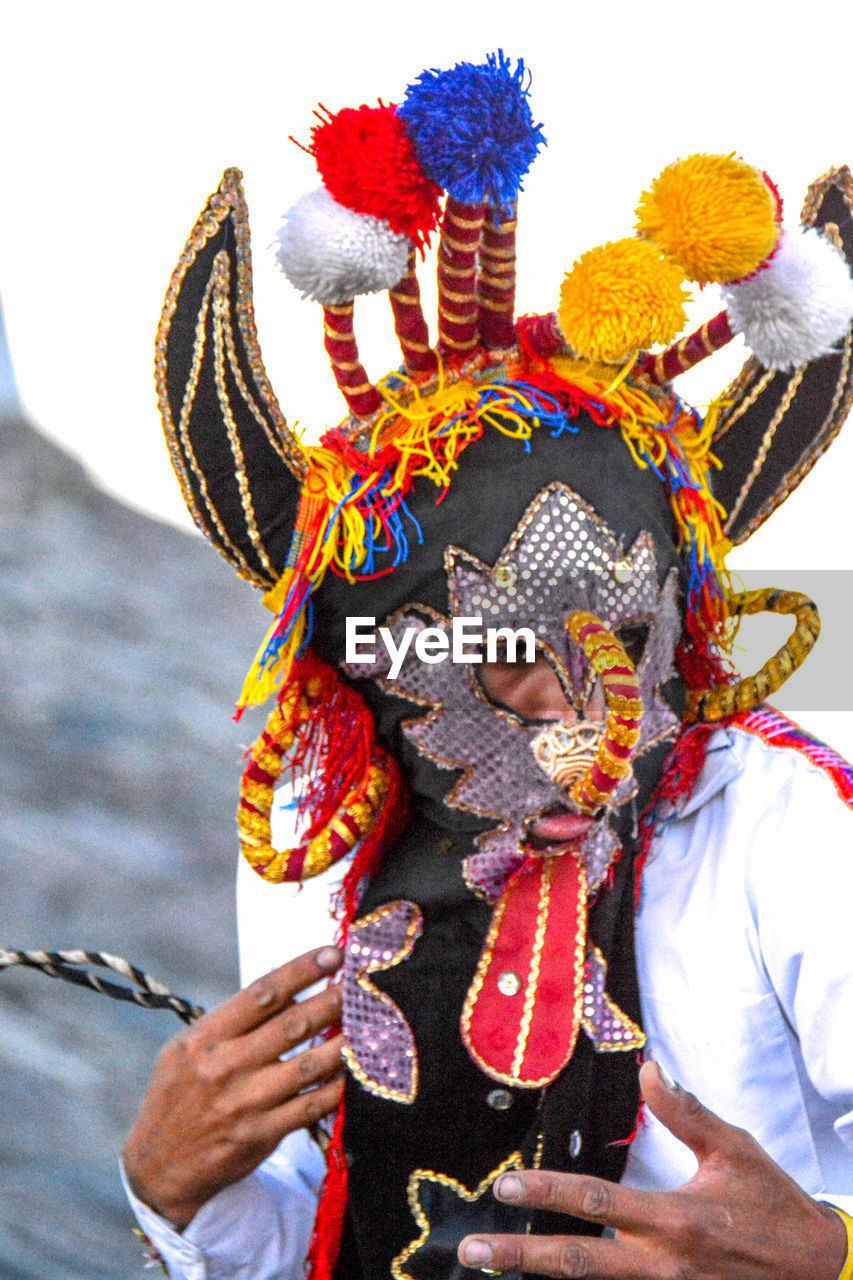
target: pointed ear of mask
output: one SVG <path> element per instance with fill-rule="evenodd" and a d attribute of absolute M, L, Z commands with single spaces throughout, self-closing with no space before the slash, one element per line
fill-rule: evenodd
<path fill-rule="evenodd" d="M 306 462 L 298 441 L 287 425 L 263 366 L 254 319 L 248 219 L 239 170 L 229 169 L 197 220 L 170 281 L 157 331 L 155 362 L 158 403 L 172 462 L 192 518 L 241 576 L 266 589 L 276 581 L 285 562 Z"/>
<path fill-rule="evenodd" d="M 768 371 L 751 355 L 722 399 L 728 403 L 721 415 L 712 447 L 723 466 L 715 479 L 715 494 L 728 513 L 723 529 L 733 544 L 740 544 L 750 537 L 802 480 L 837 435 L 853 402 L 853 330 L 849 329 L 835 351 L 791 371 Z M 816 228 L 843 252 L 848 262 L 853 262 L 853 176 L 847 166 L 830 171 L 810 185 L 802 213 L 802 225 Z"/>

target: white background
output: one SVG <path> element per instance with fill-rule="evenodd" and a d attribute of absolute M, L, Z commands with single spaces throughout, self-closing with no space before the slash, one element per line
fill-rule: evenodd
<path fill-rule="evenodd" d="M 275 270 L 267 249 L 281 213 L 316 181 L 312 160 L 287 139 L 307 139 L 317 101 L 333 109 L 382 97 L 395 102 L 421 68 L 481 58 L 495 47 L 525 59 L 533 74 L 532 106 L 550 142 L 526 181 L 521 207 L 519 310 L 552 310 L 562 273 L 585 247 L 631 232 L 633 207 L 642 188 L 671 158 L 695 150 L 736 151 L 767 170 L 782 189 L 789 221 L 795 221 L 808 182 L 833 164 L 853 163 L 853 129 L 848 66 L 853 26 L 852 6 L 839 0 L 799 9 L 796 25 L 778 4 L 725 0 L 706 6 L 678 3 L 538 4 L 314 3 L 151 0 L 137 7 L 80 0 L 73 5 L 31 2 L 6 13 L 3 29 L 2 104 L 5 194 L 0 215 L 0 285 L 13 361 L 25 406 L 42 428 L 80 456 L 107 487 L 131 503 L 178 523 L 187 521 L 159 432 L 151 374 L 153 332 L 169 274 L 198 211 L 227 164 L 243 168 L 253 230 L 258 322 L 266 366 L 286 415 L 313 438 L 343 412 L 322 348 L 320 310 L 302 301 Z M 853 429 L 847 428 L 829 456 L 732 564 L 768 572 L 780 586 L 786 569 L 851 568 L 849 511 L 853 468 Z M 358 306 L 357 331 L 366 367 L 375 379 L 399 361 L 385 300 L 376 298 Z M 730 350 L 683 380 L 683 394 L 700 404 L 721 390 L 740 362 Z M 831 724 L 815 725 L 853 753 L 851 717 L 829 712 Z M 695 305 L 698 319 L 718 309 L 710 289 Z"/>

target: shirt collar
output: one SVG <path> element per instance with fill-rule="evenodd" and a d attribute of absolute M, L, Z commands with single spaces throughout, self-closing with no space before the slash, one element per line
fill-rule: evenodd
<path fill-rule="evenodd" d="M 733 738 L 726 728 L 719 728 L 708 740 L 705 762 L 690 796 L 676 803 L 663 801 L 656 814 L 657 823 L 662 824 L 686 818 L 697 811 L 741 773 L 744 767 Z"/>

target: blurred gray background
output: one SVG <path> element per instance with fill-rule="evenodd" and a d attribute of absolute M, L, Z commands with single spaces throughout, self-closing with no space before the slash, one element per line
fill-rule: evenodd
<path fill-rule="evenodd" d="M 234 820 L 242 751 L 258 731 L 258 721 L 234 725 L 229 713 L 266 622 L 260 600 L 200 539 L 131 511 L 93 487 L 81 467 L 31 428 L 18 407 L 0 333 L 0 853 L 3 889 L 0 899 L 0 945 L 108 950 L 130 958 L 181 993 L 209 1007 L 237 987 L 233 891 L 236 842 Z M 0 1202 L 0 1274 L 7 1280 L 122 1280 L 141 1275 L 142 1255 L 118 1179 L 115 1160 L 160 1046 L 181 1026 L 171 1013 L 137 1010 L 21 968 L 0 972 L 0 1157 L 4 1190 Z"/>

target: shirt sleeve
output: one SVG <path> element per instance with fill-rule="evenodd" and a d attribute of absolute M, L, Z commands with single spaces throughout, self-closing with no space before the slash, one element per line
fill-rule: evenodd
<path fill-rule="evenodd" d="M 304 1280 L 304 1264 L 313 1228 L 317 1200 L 326 1165 L 319 1147 L 304 1129 L 288 1135 L 277 1149 L 254 1173 L 216 1195 L 203 1206 L 182 1233 L 136 1197 L 122 1169 L 125 1191 L 143 1232 L 161 1256 L 173 1280 Z M 349 862 L 342 861 L 302 885 L 266 883 L 240 858 L 237 877 L 237 908 L 241 979 L 243 986 L 305 951 L 333 942 L 336 928 L 330 912 L 330 900 L 340 885 Z M 275 814 L 273 833 L 278 848 L 295 839 L 295 831 L 286 829 L 287 812 Z M 325 986 L 324 982 L 305 992 L 302 998 Z"/>
<path fill-rule="evenodd" d="M 136 1197 L 122 1167 L 122 1176 L 128 1199 L 143 1233 L 161 1256 L 173 1280 L 304 1280 L 304 1263 L 312 1232 L 318 1192 L 326 1166 L 319 1148 L 303 1129 L 285 1138 L 277 1150 L 254 1173 L 214 1196 L 202 1207 L 182 1233 Z"/>
<path fill-rule="evenodd" d="M 797 1036 L 809 1082 L 834 1115 L 833 1129 L 844 1147 L 853 1152 L 853 947 L 850 940 L 853 897 L 853 788 L 850 777 L 814 765 L 801 757 L 794 759 L 784 787 L 775 840 L 756 842 L 754 855 L 748 860 L 751 894 L 763 962 L 788 1023 Z M 842 1186 L 837 1197 L 828 1190 L 825 1198 L 846 1209 L 853 1194 L 853 1186 Z"/>

